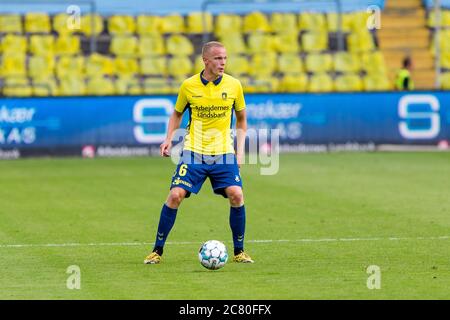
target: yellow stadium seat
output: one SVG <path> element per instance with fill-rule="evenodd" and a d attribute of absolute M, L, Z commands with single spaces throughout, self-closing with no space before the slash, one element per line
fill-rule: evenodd
<path fill-rule="evenodd" d="M 75 16 L 71 16 L 65 13 L 61 13 L 56 15 L 53 17 L 53 30 L 57 32 L 60 35 L 64 35 L 71 34 L 75 32 L 78 32 L 81 27 L 81 21 L 77 22 Z"/>
<path fill-rule="evenodd" d="M 143 83 L 143 92 L 146 94 L 164 94 L 171 93 L 172 91 L 170 86 L 166 79 L 167 78 L 146 78 Z"/>
<path fill-rule="evenodd" d="M 118 56 L 135 56 L 137 52 L 138 42 L 137 38 L 133 36 L 114 36 L 111 40 L 110 48 L 110 52 Z"/>
<path fill-rule="evenodd" d="M 277 69 L 277 57 L 275 53 L 266 53 L 262 54 L 254 54 L 251 59 L 250 64 L 249 74 L 254 77 L 262 78 L 266 78 L 271 76 Z"/>
<path fill-rule="evenodd" d="M 440 62 L 441 66 L 441 68 L 448 69 L 450 70 L 450 52 L 444 52 L 446 53 L 442 53 Z"/>
<path fill-rule="evenodd" d="M 428 14 L 427 22 L 427 26 L 430 27 L 434 28 L 437 24 L 438 21 L 437 21 L 435 12 L 434 11 L 430 11 Z M 442 19 L 441 20 L 440 22 L 439 20 L 439 24 L 442 24 Z M 442 15 L 441 17 L 442 18 Z"/>
<path fill-rule="evenodd" d="M 11 77 L 5 79 L 3 90 L 3 94 L 6 96 L 27 97 L 32 95 L 32 88 L 28 79 L 29 78 L 23 77 Z"/>
<path fill-rule="evenodd" d="M 7 77 L 10 76 L 14 77 L 19 76 L 26 76 L 26 58 L 25 54 L 21 53 L 16 54 L 10 53 L 2 55 L 0 74 Z"/>
<path fill-rule="evenodd" d="M 86 35 L 87 36 L 95 35 L 99 35 L 103 30 L 104 29 L 103 20 L 101 16 L 97 14 L 95 15 L 87 14 L 89 15 L 83 15 L 81 18 L 81 27 L 80 32 Z"/>
<path fill-rule="evenodd" d="M 227 35 L 223 35 L 220 40 L 223 45 L 225 46 L 227 53 L 228 54 L 232 55 L 233 54 L 244 54 L 248 53 L 248 50 L 246 45 L 242 34 L 238 33 L 231 33 Z"/>
<path fill-rule="evenodd" d="M 284 53 L 296 53 L 300 51 L 300 47 L 298 39 L 298 35 L 295 33 L 283 33 L 285 34 L 280 34 L 273 36 L 273 44 L 274 48 L 277 52 Z"/>
<path fill-rule="evenodd" d="M 17 14 L 9 14 L 5 15 L 0 15 L 0 33 L 23 33 L 23 28 L 22 23 L 21 16 Z"/>
<path fill-rule="evenodd" d="M 327 30 L 327 24 L 325 15 L 323 13 L 309 12 L 304 12 L 299 15 L 299 26 L 300 30 L 305 30 L 319 32 L 326 32 Z"/>
<path fill-rule="evenodd" d="M 163 21 L 162 26 L 162 33 L 181 33 L 185 32 L 185 26 L 184 17 L 179 14 L 172 14 L 162 17 Z"/>
<path fill-rule="evenodd" d="M 105 77 L 99 76 L 95 76 L 88 79 L 87 80 L 86 90 L 86 94 L 91 95 L 111 95 L 115 94 L 115 87 L 111 79 Z"/>
<path fill-rule="evenodd" d="M 281 92 L 303 92 L 307 90 L 308 80 L 308 78 L 306 74 L 297 74 L 295 75 L 289 74 L 283 76 L 280 81 L 278 91 Z"/>
<path fill-rule="evenodd" d="M 243 88 L 244 93 L 254 93 L 258 92 L 257 87 L 255 84 L 253 79 L 249 77 L 240 77 L 241 84 Z"/>
<path fill-rule="evenodd" d="M 441 30 L 438 37 L 439 45 L 441 52 L 450 52 L 450 30 Z M 433 37 L 433 44 L 435 47 L 435 40 Z"/>
<path fill-rule="evenodd" d="M 326 33 L 309 32 L 302 35 L 301 40 L 303 50 L 307 52 L 318 52 L 322 51 L 327 50 L 328 46 L 328 34 Z"/>
<path fill-rule="evenodd" d="M 205 32 L 209 33 L 213 31 L 213 16 L 208 12 L 192 12 L 188 14 L 187 19 L 187 32 L 189 33 L 196 34 L 200 34 Z"/>
<path fill-rule="evenodd" d="M 367 23 L 369 19 L 372 14 L 371 12 L 361 11 L 356 11 L 358 12 L 353 12 L 349 14 L 349 18 L 350 22 L 349 22 L 351 30 L 355 33 L 359 33 L 362 31 L 367 31 Z"/>
<path fill-rule="evenodd" d="M 91 77 L 105 75 L 112 76 L 115 72 L 115 66 L 113 60 L 109 57 L 95 53 L 87 58 L 86 63 L 86 75 Z"/>
<path fill-rule="evenodd" d="M 24 54 L 27 50 L 27 42 L 26 37 L 18 35 L 8 34 L 3 37 L 3 38 L 1 42 L 1 48 L 0 52 L 2 52 L 5 54 L 17 54 L 21 53 Z"/>
<path fill-rule="evenodd" d="M 305 63 L 306 70 L 309 72 L 313 72 L 320 73 L 330 71 L 333 69 L 333 59 L 331 55 L 329 54 L 310 54 L 306 56 Z"/>
<path fill-rule="evenodd" d="M 171 93 L 178 94 L 180 88 L 185 78 L 184 76 L 176 76 L 169 79 L 170 94 Z"/>
<path fill-rule="evenodd" d="M 38 77 L 32 79 L 32 94 L 35 96 L 57 96 L 58 94 L 58 89 L 55 78 L 53 77 Z"/>
<path fill-rule="evenodd" d="M 333 32 L 337 32 L 339 29 L 339 22 L 338 18 L 339 14 L 335 12 L 330 12 L 326 14 L 327 20 L 328 31 Z M 352 26 L 353 24 L 352 19 L 353 17 L 351 13 L 343 13 L 341 17 L 341 30 L 344 32 L 349 32 L 352 30 Z"/>
<path fill-rule="evenodd" d="M 277 78 L 273 77 L 266 75 L 268 76 L 258 76 L 250 79 L 250 81 L 246 82 L 245 85 L 246 89 L 245 90 L 246 92 L 263 93 L 270 93 L 277 92 L 279 86 L 279 82 Z"/>
<path fill-rule="evenodd" d="M 25 85 L 29 85 L 30 83 L 29 78 L 25 76 L 11 76 L 9 77 L 5 77 L 3 80 L 5 85 L 9 85 L 13 86 L 17 85 L 18 86 Z"/>
<path fill-rule="evenodd" d="M 193 67 L 192 61 L 186 56 L 175 56 L 168 60 L 168 74 L 174 77 L 184 77 L 192 75 Z"/>
<path fill-rule="evenodd" d="M 333 55 L 334 62 L 334 70 L 338 72 L 359 72 L 361 69 L 361 65 L 359 56 L 354 54 L 351 54 L 347 52 L 339 52 Z"/>
<path fill-rule="evenodd" d="M 199 55 L 195 58 L 194 65 L 194 73 L 198 73 L 202 71 L 204 68 L 204 64 L 203 59 L 201 55 Z M 228 56 L 227 58 L 226 68 L 228 67 L 229 63 L 230 56 Z"/>
<path fill-rule="evenodd" d="M 176 55 L 190 55 L 194 53 L 194 49 L 193 45 L 189 39 L 185 36 L 177 34 L 173 35 L 171 35 L 167 40 L 166 45 L 167 51 L 169 54 Z"/>
<path fill-rule="evenodd" d="M 86 87 L 85 83 L 84 78 L 78 76 L 72 75 L 74 76 L 69 76 L 62 78 L 59 79 L 59 81 L 58 94 L 64 96 L 78 96 L 85 95 L 86 93 Z"/>
<path fill-rule="evenodd" d="M 237 34 L 242 32 L 242 19 L 239 15 L 231 14 L 220 14 L 216 17 L 215 30 L 215 34 L 220 37 L 223 36 L 231 34 Z"/>
<path fill-rule="evenodd" d="M 53 56 L 49 55 L 50 56 L 32 56 L 29 58 L 28 65 L 28 73 L 30 77 L 46 77 L 53 76 L 54 71 L 55 67 L 55 64 Z"/>
<path fill-rule="evenodd" d="M 166 57 L 164 56 L 153 56 L 155 57 L 143 58 L 140 61 L 140 73 L 143 75 L 155 75 L 163 76 L 167 75 L 167 64 Z"/>
<path fill-rule="evenodd" d="M 376 52 L 371 52 L 363 53 L 361 57 L 362 69 L 366 71 L 367 73 L 374 74 L 380 73 L 384 74 L 387 72 L 386 67 L 386 66 L 383 54 L 379 51 L 374 51 Z"/>
<path fill-rule="evenodd" d="M 31 54 L 36 55 L 53 55 L 54 51 L 54 46 L 55 40 L 53 36 L 51 35 L 32 35 L 30 38 L 30 42 L 29 49 Z"/>
<path fill-rule="evenodd" d="M 239 76 L 243 74 L 248 74 L 250 69 L 248 60 L 245 56 L 237 55 L 231 55 L 227 57 L 226 72 L 234 76 Z"/>
<path fill-rule="evenodd" d="M 363 29 L 361 29 L 365 31 L 361 31 L 357 33 L 353 33 L 348 36 L 347 39 L 348 50 L 352 52 L 365 52 L 373 50 L 375 47 L 374 41 L 372 35 L 367 30 Z"/>
<path fill-rule="evenodd" d="M 130 77 L 119 77 L 115 82 L 115 90 L 117 94 L 122 95 L 138 95 L 142 94 L 142 89 L 140 81 L 138 78 Z"/>
<path fill-rule="evenodd" d="M 134 33 L 136 29 L 135 21 L 133 16 L 123 15 L 114 15 L 108 18 L 108 29 L 110 34 L 115 35 L 129 35 Z"/>
<path fill-rule="evenodd" d="M 440 23 L 439 23 L 441 27 L 449 27 L 450 25 L 450 10 L 441 10 L 441 16 Z M 428 17 L 427 23 L 429 27 L 435 27 L 437 26 L 437 22 L 435 12 L 434 10 L 430 10 Z"/>
<path fill-rule="evenodd" d="M 161 34 L 163 30 L 163 21 L 162 17 L 157 16 L 139 15 L 136 19 L 136 32 L 141 35 L 146 35 Z"/>
<path fill-rule="evenodd" d="M 301 59 L 299 55 L 298 54 L 288 53 L 283 53 L 285 54 L 280 54 L 278 58 L 278 71 L 284 74 L 299 74 L 303 72 L 303 64 Z"/>
<path fill-rule="evenodd" d="M 267 17 L 264 13 L 257 11 L 255 11 L 248 14 L 244 17 L 243 26 L 243 30 L 245 33 L 260 32 L 269 32 L 271 31 L 269 23 Z"/>
<path fill-rule="evenodd" d="M 60 55 L 75 55 L 80 53 L 80 40 L 78 36 L 66 35 L 60 35 L 60 36 L 56 38 L 55 47 L 54 46 L 55 52 L 55 54 Z"/>
<path fill-rule="evenodd" d="M 248 39 L 248 52 L 252 54 L 257 53 L 262 53 L 274 51 L 275 46 L 274 45 L 273 36 L 269 34 L 263 33 L 257 32 L 259 33 L 253 33 L 249 34 Z"/>
<path fill-rule="evenodd" d="M 442 73 L 440 79 L 441 84 L 441 88 L 444 90 L 450 90 L 450 72 L 445 72 L 447 73 Z"/>
<path fill-rule="evenodd" d="M 176 78 L 171 78 L 169 81 L 169 87 L 167 93 L 171 94 L 178 95 L 182 82 L 186 79 L 183 77 L 174 77 Z M 164 91 L 163 93 L 165 93 Z"/>
<path fill-rule="evenodd" d="M 139 68 L 138 63 L 136 59 L 130 58 L 117 57 L 114 62 L 115 62 L 115 73 L 121 76 L 132 76 L 136 75 L 139 71 Z"/>
<path fill-rule="evenodd" d="M 56 65 L 56 73 L 59 78 L 66 78 L 72 76 L 81 78 L 85 73 L 85 61 L 84 57 L 80 56 L 62 56 L 57 60 Z"/>
<path fill-rule="evenodd" d="M 450 27 L 450 10 L 443 10 L 442 13 L 442 25 L 446 27 Z"/>
<path fill-rule="evenodd" d="M 314 74 L 310 77 L 308 85 L 308 92 L 330 92 L 334 91 L 334 84 L 333 80 L 328 74 L 324 73 L 317 73 L 319 74 Z"/>
<path fill-rule="evenodd" d="M 162 55 L 166 53 L 166 51 L 163 37 L 159 34 L 148 34 L 140 37 L 138 45 L 138 52 L 139 56 L 145 56 Z"/>
<path fill-rule="evenodd" d="M 31 12 L 26 14 L 25 15 L 25 32 L 30 33 L 50 33 L 51 31 L 50 16 L 46 13 L 35 13 Z"/>
<path fill-rule="evenodd" d="M 297 18 L 295 14 L 293 13 L 281 13 L 275 12 L 271 14 L 271 16 L 270 25 L 273 32 L 279 33 L 282 34 L 293 34 L 297 35 L 299 30 L 298 29 Z"/>
<path fill-rule="evenodd" d="M 348 73 L 350 74 L 345 74 L 337 77 L 335 80 L 335 87 L 336 91 L 343 92 L 348 92 L 352 91 L 356 92 L 359 91 L 363 91 L 363 83 L 359 75 L 357 74 L 352 74 Z"/>
<path fill-rule="evenodd" d="M 375 74 L 373 75 L 368 75 L 364 77 L 363 81 L 365 90 L 370 92 L 371 91 L 387 91 L 392 90 L 392 85 L 388 79 L 386 75 L 380 74 Z"/>
<path fill-rule="evenodd" d="M 244 94 L 248 93 L 252 93 L 255 91 L 251 89 L 253 88 L 249 85 L 249 84 L 251 80 L 252 79 L 248 76 L 241 76 L 239 79 L 243 88 Z"/>
<path fill-rule="evenodd" d="M 262 90 L 259 92 L 268 92 L 266 93 L 278 92 L 279 85 L 279 81 L 278 77 L 268 77 L 262 79 L 256 78 L 254 79 L 257 85 L 258 85 L 258 81 L 264 80 L 265 82 L 266 80 L 266 85 L 267 90 Z M 267 87 L 268 84 L 268 89 Z"/>

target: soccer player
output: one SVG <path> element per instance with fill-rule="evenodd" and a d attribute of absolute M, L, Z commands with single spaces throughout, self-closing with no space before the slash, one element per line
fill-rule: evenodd
<path fill-rule="evenodd" d="M 227 56 L 225 47 L 219 42 L 212 41 L 205 44 L 202 49 L 202 56 L 205 67 L 203 71 L 185 80 L 181 85 L 174 111 L 170 117 L 166 139 L 160 146 L 161 155 L 168 157 L 172 146 L 172 138 L 174 133 L 180 126 L 183 113 L 188 111 L 189 117 L 182 155 L 179 163 L 173 176 L 169 194 L 161 212 L 154 249 L 144 261 L 145 264 L 156 264 L 160 263 L 165 243 L 170 231 L 174 224 L 178 209 L 182 201 L 193 193 L 198 193 L 206 178 L 210 179 L 214 193 L 221 195 L 229 199 L 230 207 L 230 214 L 229 221 L 232 233 L 234 248 L 234 254 L 233 261 L 243 263 L 254 263 L 252 259 L 244 250 L 244 237 L 246 218 L 241 178 L 239 168 L 244 156 L 245 133 L 247 129 L 247 122 L 243 92 L 241 84 L 238 80 L 229 75 L 224 73 Z M 236 116 L 236 151 L 231 131 L 233 112 Z"/>

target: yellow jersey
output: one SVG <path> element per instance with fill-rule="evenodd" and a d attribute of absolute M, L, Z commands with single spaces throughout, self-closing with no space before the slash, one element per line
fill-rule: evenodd
<path fill-rule="evenodd" d="M 208 81 L 202 77 L 203 71 L 187 79 L 181 84 L 175 108 L 178 113 L 189 112 L 189 121 L 186 129 L 187 131 L 184 143 L 184 150 L 187 150 L 205 155 L 217 155 L 229 153 L 235 153 L 234 146 L 234 138 L 232 132 L 233 110 L 240 111 L 245 109 L 245 101 L 242 86 L 239 80 L 227 74 L 226 74 L 213 81 Z"/>
<path fill-rule="evenodd" d="M 396 86 L 397 90 L 414 90 L 414 83 L 411 77 L 411 75 L 408 69 L 402 69 L 398 72 L 396 80 Z"/>

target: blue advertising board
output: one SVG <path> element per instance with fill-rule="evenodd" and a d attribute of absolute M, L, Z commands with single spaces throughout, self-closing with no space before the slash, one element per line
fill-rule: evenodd
<path fill-rule="evenodd" d="M 260 129 L 279 129 L 281 144 L 322 144 L 345 143 L 400 144 L 435 144 L 443 140 L 450 140 L 450 92 L 421 92 L 393 93 L 311 94 L 250 94 L 246 95 L 249 128 Z M 37 150 L 41 149 L 62 150 L 66 148 L 79 148 L 87 145 L 96 146 L 122 146 L 145 147 L 159 145 L 164 139 L 169 118 L 176 100 L 176 96 L 165 96 L 74 97 L 42 98 L 0 98 L 0 149 Z M 185 126 L 188 120 L 186 113 L 181 126 Z"/>

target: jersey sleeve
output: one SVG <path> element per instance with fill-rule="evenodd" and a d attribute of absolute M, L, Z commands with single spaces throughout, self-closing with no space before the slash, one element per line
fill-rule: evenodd
<path fill-rule="evenodd" d="M 177 99 L 175 106 L 175 110 L 180 113 L 183 113 L 188 103 L 185 86 L 185 82 L 184 81 L 180 87 Z"/>
<path fill-rule="evenodd" d="M 241 84 L 239 80 L 237 83 L 238 90 L 234 105 L 235 110 L 237 111 L 241 111 L 245 109 L 246 105 L 244 97 L 242 85 Z"/>

